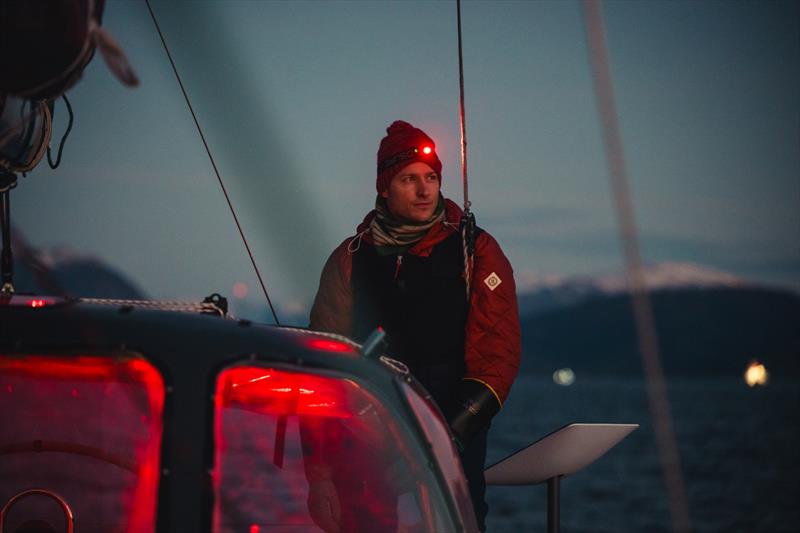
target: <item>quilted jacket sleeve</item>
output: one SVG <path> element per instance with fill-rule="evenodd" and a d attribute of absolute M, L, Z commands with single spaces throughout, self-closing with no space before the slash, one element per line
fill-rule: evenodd
<path fill-rule="evenodd" d="M 310 315 L 310 328 L 315 330 L 335 333 L 347 336 L 352 336 L 353 304 L 352 290 L 350 281 L 352 261 L 352 256 L 348 251 L 349 238 L 333 251 L 323 268 L 318 289 Z"/>
<path fill-rule="evenodd" d="M 464 379 L 479 381 L 490 388 L 501 405 L 506 399 L 519 369 L 521 349 L 521 337 L 515 284 L 511 265 L 494 238 L 484 231 L 477 236 L 471 284 L 470 309 L 466 324 L 465 357 L 467 371 Z"/>

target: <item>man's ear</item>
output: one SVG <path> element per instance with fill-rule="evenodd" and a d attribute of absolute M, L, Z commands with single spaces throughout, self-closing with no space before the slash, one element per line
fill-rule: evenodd
<path fill-rule="evenodd" d="M 385 199 L 388 198 L 388 189 L 383 191 L 379 194 Z"/>

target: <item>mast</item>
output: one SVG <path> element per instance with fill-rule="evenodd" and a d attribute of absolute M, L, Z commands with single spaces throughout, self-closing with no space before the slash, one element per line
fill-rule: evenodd
<path fill-rule="evenodd" d="M 666 486 L 673 531 L 683 533 L 691 529 L 680 458 L 673 427 L 651 301 L 646 287 L 630 190 L 614 96 L 606 42 L 606 34 L 602 10 L 601 0 L 584 0 L 583 7 L 595 93 L 600 118 L 620 237 L 624 248 L 625 273 L 632 304 L 640 352 L 643 362 L 648 400 L 657 443 L 663 476 Z"/>

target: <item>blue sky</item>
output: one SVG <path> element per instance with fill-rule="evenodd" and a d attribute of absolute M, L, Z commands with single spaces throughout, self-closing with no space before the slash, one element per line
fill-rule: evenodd
<path fill-rule="evenodd" d="M 311 301 L 326 254 L 350 233 L 374 201 L 375 151 L 387 125 L 396 118 L 410 121 L 436 138 L 442 160 L 444 193 L 461 203 L 455 2 L 172 2 L 152 3 L 273 298 L 300 307 Z M 617 105 L 645 261 L 691 261 L 767 283 L 800 287 L 800 8 L 793 2 L 695 2 L 606 2 L 604 8 Z M 107 1 L 104 24 L 124 47 L 143 84 L 136 90 L 122 88 L 96 56 L 80 84 L 68 92 L 77 118 L 59 170 L 40 165 L 12 193 L 14 223 L 36 247 L 68 246 L 100 257 L 131 276 L 151 297 L 196 299 L 214 291 L 230 294 L 235 281 L 250 287 L 249 304 L 262 306 L 250 264 L 143 2 Z M 592 273 L 620 269 L 622 263 L 590 73 L 579 2 L 475 2 L 462 4 L 471 197 L 479 224 L 497 237 L 519 275 Z M 64 129 L 65 113 L 56 112 L 56 135 Z"/>

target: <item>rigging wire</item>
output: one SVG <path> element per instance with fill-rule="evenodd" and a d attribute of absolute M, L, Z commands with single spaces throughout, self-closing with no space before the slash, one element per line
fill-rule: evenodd
<path fill-rule="evenodd" d="M 459 107 L 461 139 L 461 158 L 464 204 L 464 213 L 461 226 L 464 264 L 464 273 L 466 289 L 466 297 L 469 302 L 470 292 L 472 259 L 474 252 L 475 218 L 470 209 L 471 205 L 468 188 L 467 151 L 464 87 L 464 77 L 462 43 L 461 16 L 461 0 L 456 0 L 457 16 L 459 83 Z"/>
<path fill-rule="evenodd" d="M 657 333 L 650 299 L 646 288 L 620 132 L 614 98 L 606 41 L 606 34 L 602 11 L 601 0 L 584 0 L 583 5 L 588 45 L 596 98 L 602 129 L 619 230 L 624 249 L 626 278 L 631 296 L 639 347 L 645 372 L 647 394 L 657 442 L 662 471 L 666 486 L 673 532 L 689 532 L 691 527 L 679 452 L 677 446 L 658 344 Z"/>
<path fill-rule="evenodd" d="M 461 150 L 462 176 L 464 200 L 464 210 L 467 211 L 472 206 L 469 200 L 467 162 L 467 147 L 464 90 L 464 75 L 462 45 L 461 14 L 461 1 L 457 0 L 456 4 L 457 8 L 458 60 L 459 72 L 460 116 Z"/>
<path fill-rule="evenodd" d="M 194 110 L 172 57 L 149 0 L 146 0 L 146 4 L 162 43 L 185 100 L 189 109 L 204 146 L 235 223 L 259 282 L 263 293 L 266 299 L 276 325 L 280 325 L 277 314 L 268 293 L 260 271 L 256 263 L 234 208 L 215 161 L 213 157 Z"/>

